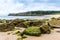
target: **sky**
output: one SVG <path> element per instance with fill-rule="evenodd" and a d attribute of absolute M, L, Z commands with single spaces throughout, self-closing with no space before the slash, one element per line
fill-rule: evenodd
<path fill-rule="evenodd" d="M 5 16 L 9 14 L 10 13 L 15 13 L 22 12 L 29 11 L 42 10 L 55 10 L 60 11 L 60 0 L 0 0 L 0 16 Z"/>

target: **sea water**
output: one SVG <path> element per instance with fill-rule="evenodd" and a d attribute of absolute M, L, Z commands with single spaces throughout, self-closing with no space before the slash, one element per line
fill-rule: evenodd
<path fill-rule="evenodd" d="M 0 19 L 7 19 L 7 20 L 19 18 L 22 19 L 41 19 L 52 18 L 50 15 L 45 15 L 41 16 L 0 16 Z"/>

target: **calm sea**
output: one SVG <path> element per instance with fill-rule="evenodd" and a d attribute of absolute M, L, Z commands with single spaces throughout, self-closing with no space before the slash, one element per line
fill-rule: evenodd
<path fill-rule="evenodd" d="M 19 18 L 26 19 L 42 19 L 51 18 L 51 16 L 47 15 L 43 15 L 45 16 L 0 16 L 0 19 L 7 19 L 7 20 Z"/>

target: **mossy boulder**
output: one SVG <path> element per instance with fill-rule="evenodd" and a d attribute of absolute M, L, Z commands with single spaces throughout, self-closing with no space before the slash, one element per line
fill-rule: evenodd
<path fill-rule="evenodd" d="M 53 20 L 55 21 L 52 20 L 50 21 L 49 22 L 50 26 L 52 26 L 54 28 L 60 28 L 60 20 Z"/>
<path fill-rule="evenodd" d="M 24 34 L 35 36 L 37 36 L 41 35 L 41 32 L 39 27 L 29 27 L 25 29 Z"/>
<path fill-rule="evenodd" d="M 43 23 L 39 20 L 34 20 L 30 22 L 30 26 L 41 26 L 42 24 Z"/>
<path fill-rule="evenodd" d="M 20 23 L 15 26 L 17 27 L 22 27 L 26 28 L 26 25 L 22 24 L 24 23 Z"/>
<path fill-rule="evenodd" d="M 1 24 L 0 26 L 0 30 L 1 32 L 10 31 L 14 29 L 14 26 L 10 24 Z"/>
<path fill-rule="evenodd" d="M 41 26 L 42 24 L 42 22 L 38 20 L 31 20 L 27 21 L 23 22 L 23 23 L 26 27 L 37 26 Z"/>
<path fill-rule="evenodd" d="M 58 20 L 54 17 L 52 17 L 51 20 Z"/>
<path fill-rule="evenodd" d="M 0 19 L 0 23 L 4 23 L 4 24 L 8 22 L 4 19 Z"/>
<path fill-rule="evenodd" d="M 31 21 L 26 21 L 22 23 L 24 24 L 26 28 L 30 26 Z"/>
<path fill-rule="evenodd" d="M 46 25 L 42 25 L 44 26 L 40 27 L 41 33 L 46 34 L 47 32 L 47 34 L 51 33 L 51 29 L 50 26 Z"/>
<path fill-rule="evenodd" d="M 23 22 L 25 21 L 22 19 L 14 19 L 16 20 L 12 20 L 11 23 L 12 24 L 14 24 L 14 26 L 18 26 L 17 25 L 22 23 Z M 19 27 L 20 27 L 20 26 L 19 25 Z"/>

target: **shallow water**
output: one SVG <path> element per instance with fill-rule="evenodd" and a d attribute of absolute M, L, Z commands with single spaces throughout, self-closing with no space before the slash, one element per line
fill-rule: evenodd
<path fill-rule="evenodd" d="M 7 19 L 7 20 L 19 18 L 26 19 L 45 19 L 47 18 L 58 17 L 56 16 L 60 17 L 60 16 L 56 15 L 57 16 L 53 15 L 46 15 L 42 16 L 0 16 L 0 19 Z"/>
<path fill-rule="evenodd" d="M 0 19 L 14 19 L 18 18 L 27 19 L 42 19 L 46 17 L 42 16 L 0 16 Z"/>

